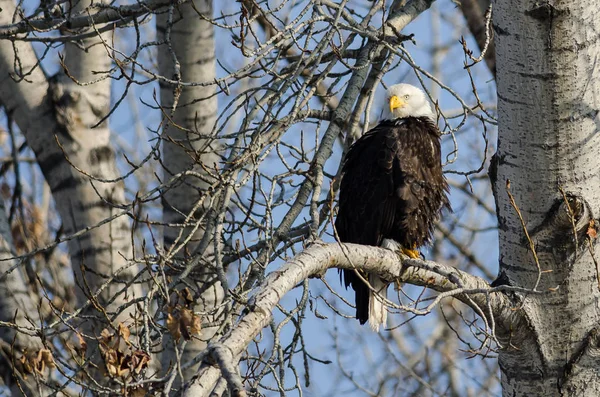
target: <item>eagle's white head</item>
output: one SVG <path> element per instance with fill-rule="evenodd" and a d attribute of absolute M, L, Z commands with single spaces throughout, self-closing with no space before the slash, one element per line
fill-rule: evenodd
<path fill-rule="evenodd" d="M 409 84 L 397 84 L 389 87 L 386 97 L 391 119 L 394 119 L 410 117 L 428 117 L 435 121 L 435 114 L 426 95 L 421 89 Z"/>

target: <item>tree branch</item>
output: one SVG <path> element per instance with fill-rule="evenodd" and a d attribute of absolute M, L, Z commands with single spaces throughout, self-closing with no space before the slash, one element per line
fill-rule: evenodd
<path fill-rule="evenodd" d="M 492 288 L 484 279 L 469 274 L 453 267 L 434 262 L 410 259 L 400 262 L 398 255 L 392 251 L 380 248 L 353 244 L 314 244 L 289 261 L 278 270 L 271 273 L 257 289 L 255 294 L 249 300 L 249 312 L 243 316 L 235 328 L 221 339 L 219 343 L 228 347 L 234 356 L 238 356 L 270 321 L 272 311 L 284 295 L 305 279 L 323 273 L 330 268 L 359 269 L 380 274 L 384 278 L 427 287 L 442 293 L 441 298 L 452 296 L 472 307 L 478 314 L 490 310 L 497 325 L 504 323 L 514 313 L 510 308 L 510 303 L 507 297 L 498 291 L 509 287 Z M 203 395 L 207 395 L 220 376 L 219 368 L 203 363 L 194 381 L 196 385 L 200 384 L 206 387 Z"/>
<path fill-rule="evenodd" d="M 476 42 L 481 52 L 486 48 L 484 58 L 487 66 L 495 80 L 496 77 L 496 55 L 494 38 L 489 36 L 492 35 L 492 31 L 486 32 L 486 16 L 484 11 L 481 7 L 481 3 L 476 0 L 461 0 L 460 5 L 461 9 L 467 23 L 468 27 Z"/>
<path fill-rule="evenodd" d="M 15 35 L 19 34 L 56 29 L 63 26 L 71 30 L 83 29 L 105 24 L 114 23 L 128 22 L 135 18 L 150 12 L 156 12 L 174 3 L 167 0 L 151 0 L 146 2 L 138 2 L 135 4 L 115 7 L 100 3 L 90 6 L 80 13 L 68 18 L 66 16 L 50 19 L 43 18 L 25 19 L 16 23 L 0 26 L 0 39 L 7 39 L 16 40 Z M 176 6 L 185 3 L 187 0 L 183 0 L 175 2 Z M 96 8 L 97 12 L 91 13 Z"/>

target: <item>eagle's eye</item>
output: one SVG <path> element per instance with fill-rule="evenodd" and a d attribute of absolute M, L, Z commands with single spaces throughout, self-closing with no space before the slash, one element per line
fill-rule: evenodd
<path fill-rule="evenodd" d="M 405 100 L 409 99 L 409 95 L 407 93 L 405 96 L 404 94 L 404 99 L 407 99 Z"/>

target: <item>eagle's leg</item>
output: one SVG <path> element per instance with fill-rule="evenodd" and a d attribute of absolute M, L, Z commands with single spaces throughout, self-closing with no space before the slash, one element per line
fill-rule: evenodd
<path fill-rule="evenodd" d="M 404 247 L 399 243 L 393 240 L 389 239 L 384 239 L 381 246 L 396 252 L 407 256 L 412 259 L 420 259 L 421 257 L 420 253 L 417 249 L 416 243 L 414 244 L 412 249 Z M 394 282 L 395 286 L 395 290 L 400 291 L 403 284 L 397 281 Z"/>

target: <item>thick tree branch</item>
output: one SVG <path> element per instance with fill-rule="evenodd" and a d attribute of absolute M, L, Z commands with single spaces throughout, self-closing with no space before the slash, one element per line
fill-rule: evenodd
<path fill-rule="evenodd" d="M 394 10 L 384 25 L 383 33 L 384 33 L 386 37 L 400 37 L 402 36 L 400 32 L 410 23 L 423 12 L 430 8 L 435 0 L 420 0 L 414 1 L 415 0 L 405 3 L 405 5 Z M 403 2 L 398 2 L 395 4 L 400 4 Z"/>
<path fill-rule="evenodd" d="M 378 273 L 388 279 L 427 287 L 458 299 L 473 308 L 479 313 L 491 310 L 497 325 L 509 320 L 513 312 L 508 298 L 489 285 L 485 280 L 449 266 L 430 261 L 406 260 L 403 267 L 397 254 L 389 250 L 354 244 L 314 244 L 284 265 L 278 270 L 271 273 L 257 289 L 255 294 L 249 299 L 249 311 L 239 322 L 233 330 L 222 338 L 219 343 L 229 347 L 234 357 L 238 356 L 270 321 L 272 311 L 284 295 L 305 279 L 315 275 L 322 274 L 329 268 L 359 269 Z M 221 377 L 218 367 L 203 363 L 194 382 L 205 386 L 204 395 L 208 395 L 211 386 Z"/>

